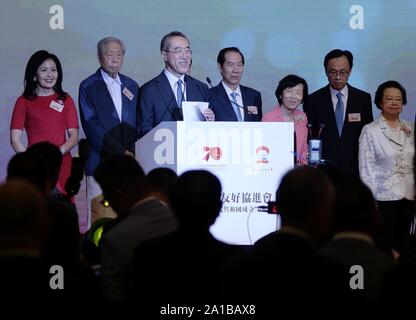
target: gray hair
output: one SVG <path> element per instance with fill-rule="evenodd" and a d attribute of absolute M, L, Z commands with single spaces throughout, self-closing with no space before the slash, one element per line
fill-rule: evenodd
<path fill-rule="evenodd" d="M 97 55 L 100 59 L 104 54 L 104 51 L 107 44 L 111 42 L 115 42 L 119 44 L 120 45 L 122 49 L 123 55 L 125 54 L 125 46 L 122 40 L 118 39 L 119 38 L 109 36 L 102 39 L 97 43 Z"/>
<path fill-rule="evenodd" d="M 161 41 L 160 47 L 160 51 L 168 50 L 168 45 L 171 38 L 176 37 L 182 37 L 184 38 L 190 43 L 189 39 L 181 32 L 177 31 L 172 31 L 164 36 Z"/>

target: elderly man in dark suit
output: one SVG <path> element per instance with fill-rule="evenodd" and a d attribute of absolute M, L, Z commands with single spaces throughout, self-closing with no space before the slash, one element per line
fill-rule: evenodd
<path fill-rule="evenodd" d="M 86 167 L 87 184 L 88 220 L 90 216 L 90 204 L 92 199 L 102 193 L 100 189 L 92 177 L 94 170 L 102 158 L 111 154 L 123 154 L 133 156 L 134 150 L 134 144 L 138 136 L 136 125 L 136 113 L 138 85 L 136 81 L 119 73 L 122 66 L 125 52 L 124 43 L 119 39 L 112 37 L 105 37 L 97 43 L 97 54 L 101 67 L 92 75 L 80 83 L 79 92 L 79 104 L 81 123 L 87 139 L 91 147 Z"/>
<path fill-rule="evenodd" d="M 241 78 L 243 73 L 245 60 L 241 51 L 236 47 L 229 47 L 221 49 L 217 58 L 218 67 L 222 77 L 222 81 L 210 90 L 210 106 L 214 111 L 216 121 L 261 121 L 262 115 L 262 102 L 260 92 L 248 87 L 240 85 Z"/>
<path fill-rule="evenodd" d="M 162 57 L 165 63 L 165 68 L 159 75 L 142 86 L 139 92 L 138 111 L 138 117 L 140 136 L 144 135 L 163 121 L 176 121 L 183 120 L 182 101 L 193 101 L 208 102 L 209 91 L 207 85 L 199 81 L 188 75 L 192 59 L 192 52 L 188 38 L 182 33 L 177 31 L 173 31 L 163 37 L 161 41 L 160 49 Z M 207 108 L 203 113 L 207 121 L 213 121 L 215 117 L 211 109 Z"/>
<path fill-rule="evenodd" d="M 315 132 L 321 131 L 320 137 L 323 146 L 322 153 L 323 158 L 339 168 L 344 173 L 355 177 L 359 177 L 358 168 L 358 141 L 362 128 L 373 120 L 371 100 L 370 94 L 349 85 L 348 81 L 353 65 L 353 56 L 351 51 L 336 49 L 331 51 L 325 56 L 324 63 L 325 72 L 328 78 L 329 84 L 313 93 L 306 100 L 304 104 L 304 110 Z"/>

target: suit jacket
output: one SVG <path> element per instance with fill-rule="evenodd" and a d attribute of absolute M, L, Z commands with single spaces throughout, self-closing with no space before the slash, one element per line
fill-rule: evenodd
<path fill-rule="evenodd" d="M 395 264 L 394 260 L 379 249 L 365 240 L 350 238 L 342 238 L 332 240 L 318 251 L 319 253 L 326 257 L 344 265 L 348 268 L 354 265 L 359 265 L 363 267 L 364 271 L 364 297 L 368 299 L 376 299 L 380 297 L 384 278 L 388 271 L 392 269 Z"/>
<path fill-rule="evenodd" d="M 358 143 L 362 128 L 373 120 L 371 98 L 370 94 L 348 85 L 348 97 L 343 128 L 340 138 L 338 131 L 330 90 L 330 84 L 312 93 L 306 100 L 303 107 L 309 121 L 313 126 L 315 133 L 321 124 L 325 124 L 320 137 L 322 141 L 322 158 L 333 164 L 346 174 L 355 177 L 359 178 L 358 165 Z M 349 121 L 349 115 L 360 115 L 360 121 Z"/>
<path fill-rule="evenodd" d="M 121 90 L 128 89 L 133 95 L 131 101 L 126 95 L 122 93 L 122 119 L 120 120 L 110 94 L 99 69 L 98 68 L 97 72 L 81 82 L 79 89 L 79 107 L 82 126 L 88 141 L 91 147 L 89 156 L 86 166 L 86 175 L 92 175 L 101 158 L 109 154 L 122 154 L 127 150 L 134 153 L 134 144 L 138 137 L 137 130 L 136 112 L 138 85 L 135 81 L 121 74 L 119 76 L 122 83 Z"/>
<path fill-rule="evenodd" d="M 207 230 L 190 227 L 179 226 L 175 231 L 167 235 L 150 240 L 138 246 L 135 252 L 135 275 L 134 279 L 135 287 L 134 295 L 150 301 L 167 302 L 205 302 L 218 297 L 221 280 L 221 271 L 224 264 L 238 254 L 242 253 L 242 249 L 238 246 L 229 245 L 216 240 Z"/>
<path fill-rule="evenodd" d="M 130 210 L 128 215 L 103 235 L 101 243 L 102 263 L 102 281 L 104 292 L 104 297 L 112 299 L 119 299 L 125 297 L 125 293 L 130 279 L 133 257 L 136 246 L 146 240 L 172 232 L 177 226 L 176 220 L 168 207 L 154 198 L 152 198 L 134 206 Z"/>
<path fill-rule="evenodd" d="M 176 99 L 169 82 L 163 70 L 159 75 L 142 86 L 139 91 L 138 108 L 137 107 L 138 117 L 138 124 L 140 137 L 141 137 L 158 125 L 161 121 L 175 121 L 179 120 L 177 111 L 174 109 L 178 110 Z M 207 85 L 185 74 L 186 96 L 186 101 L 201 101 L 208 102 L 209 91 Z"/>
<path fill-rule="evenodd" d="M 301 165 L 308 163 L 307 158 L 308 146 L 307 142 L 308 132 L 307 126 L 309 122 L 305 113 L 298 110 L 294 110 L 294 126 L 296 137 L 296 142 L 297 164 Z M 263 116 L 262 121 L 265 122 L 283 122 L 283 114 L 279 105 L 274 108 L 274 109 Z"/>
<path fill-rule="evenodd" d="M 283 233 L 279 230 L 263 237 L 256 242 L 251 253 L 241 260 L 231 269 L 228 275 L 227 284 L 232 290 L 227 294 L 238 301 L 261 301 L 272 296 L 284 306 L 284 302 L 303 301 L 326 301 L 326 299 L 338 299 L 343 298 L 347 290 L 351 291 L 348 286 L 348 282 L 344 279 L 348 274 L 342 267 L 333 262 L 318 255 L 313 244 L 303 237 L 293 234 Z"/>
<path fill-rule="evenodd" d="M 230 99 L 227 94 L 221 82 L 218 85 L 210 89 L 210 93 L 209 104 L 215 115 L 215 121 L 238 121 L 232 104 Z M 261 93 L 251 88 L 240 85 L 240 88 L 243 102 L 244 112 L 244 121 L 261 121 L 262 117 L 262 106 Z M 251 112 L 246 108 L 249 106 L 257 106 L 257 115 L 255 112 Z"/>

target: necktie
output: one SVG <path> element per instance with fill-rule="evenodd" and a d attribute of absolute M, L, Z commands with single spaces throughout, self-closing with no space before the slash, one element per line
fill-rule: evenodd
<path fill-rule="evenodd" d="M 235 92 L 233 92 L 230 94 L 233 102 L 232 105 L 235 113 L 237 117 L 238 121 L 242 121 L 242 119 L 238 104 L 236 99 L 237 93 Z"/>
<path fill-rule="evenodd" d="M 177 82 L 177 103 L 179 108 L 181 108 L 183 99 L 183 95 L 182 86 L 183 81 L 180 78 Z"/>
<path fill-rule="evenodd" d="M 339 91 L 336 95 L 338 99 L 336 106 L 335 113 L 337 126 L 338 128 L 339 136 L 341 136 L 342 132 L 343 125 L 344 119 L 343 120 L 344 110 L 344 104 L 342 98 L 342 93 L 340 92 Z"/>

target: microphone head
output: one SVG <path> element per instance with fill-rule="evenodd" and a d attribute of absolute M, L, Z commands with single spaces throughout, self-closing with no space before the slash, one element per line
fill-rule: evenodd
<path fill-rule="evenodd" d="M 208 77 L 206 77 L 206 80 L 210 87 L 213 88 L 213 86 L 210 78 Z"/>

